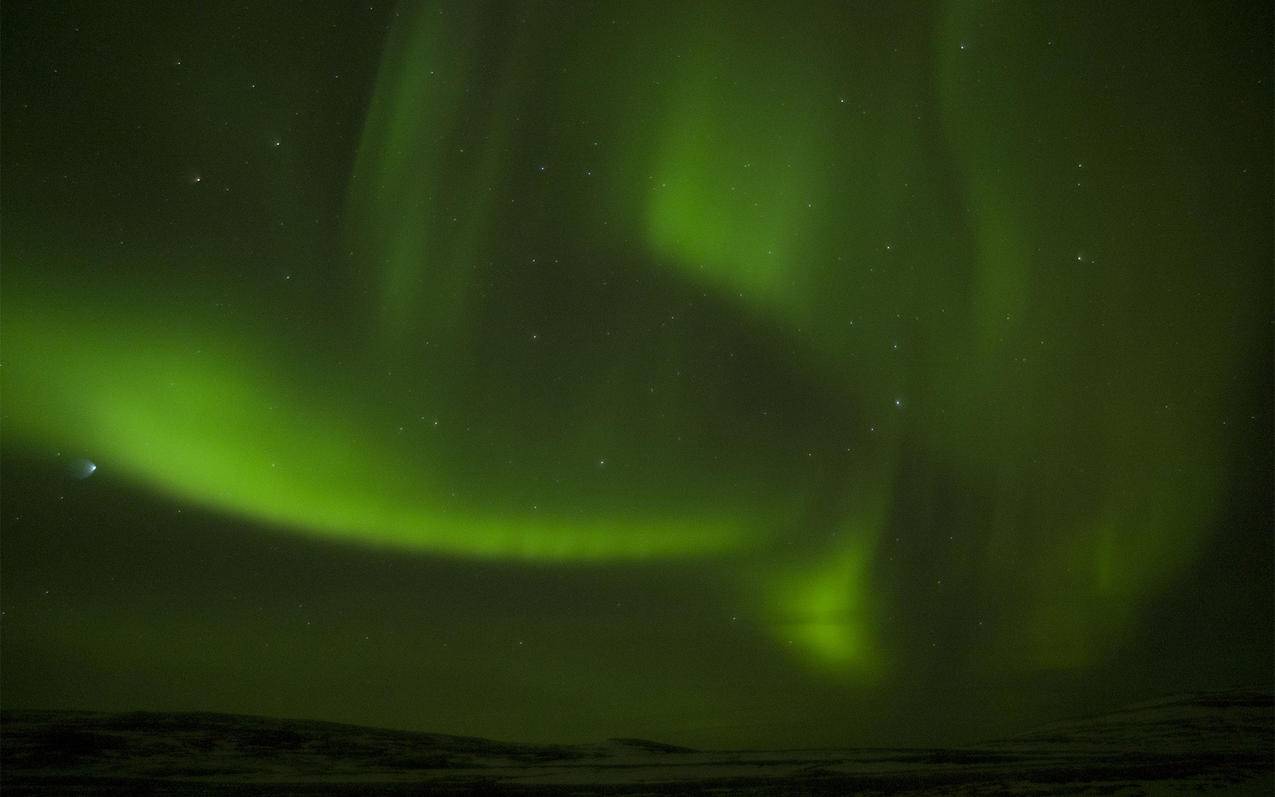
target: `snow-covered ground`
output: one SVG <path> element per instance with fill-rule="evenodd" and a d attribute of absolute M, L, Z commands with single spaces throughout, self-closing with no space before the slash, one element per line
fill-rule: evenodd
<path fill-rule="evenodd" d="M 776 794 L 1174 794 L 1178 793 L 1275 794 L 1275 695 L 1262 690 L 1176 696 L 1096 717 L 1059 722 L 1016 737 L 959 748 L 744 751 L 697 751 L 640 740 L 618 739 L 595 745 L 535 745 L 316 722 L 211 714 L 5 711 L 0 730 L 0 789 L 5 796 L 21 794 L 540 794 Z"/>

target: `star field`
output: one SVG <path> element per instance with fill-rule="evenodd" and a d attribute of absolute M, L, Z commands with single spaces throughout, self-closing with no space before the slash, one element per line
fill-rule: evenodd
<path fill-rule="evenodd" d="M 0 509 L 4 707 L 229 710 L 545 742 L 640 736 L 699 746 L 952 743 L 1162 692 L 1268 682 L 1272 645 L 1271 10 L 1245 3 L 1191 7 L 1012 4 L 480 3 L 169 5 L 7 2 L 2 29 L 3 505 Z"/>

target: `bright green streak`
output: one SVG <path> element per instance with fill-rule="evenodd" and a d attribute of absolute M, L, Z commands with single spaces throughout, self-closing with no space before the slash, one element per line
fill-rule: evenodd
<path fill-rule="evenodd" d="M 332 396 L 317 397 L 272 375 L 270 359 L 253 352 L 250 342 L 209 326 L 181 329 L 175 319 L 145 323 L 119 319 L 102 335 L 102 326 L 51 310 L 55 302 L 34 303 L 38 310 L 7 301 L 3 330 L 10 365 L 3 370 L 7 437 L 46 451 L 50 446 L 91 453 L 104 471 L 116 471 L 163 492 L 233 514 L 327 537 L 445 554 L 557 562 L 697 555 L 738 546 L 746 529 L 738 519 L 688 514 L 577 518 L 560 516 L 557 509 L 497 514 L 449 501 L 436 467 L 414 450 L 379 431 L 374 405 L 359 411 L 334 406 Z"/>
<path fill-rule="evenodd" d="M 813 561 L 798 562 L 767 575 L 763 610 L 770 615 L 773 635 L 780 644 L 796 645 L 810 663 L 828 672 L 849 674 L 861 679 L 875 677 L 885 663 L 885 657 L 875 637 L 875 614 L 879 609 L 873 593 L 871 566 L 880 538 L 884 519 L 882 501 L 873 499 L 870 506 L 857 507 L 856 515 L 837 527 L 837 539 Z"/>
<path fill-rule="evenodd" d="M 724 65 L 733 62 L 722 50 L 739 44 L 729 42 L 707 50 L 693 49 L 694 62 L 684 65 L 677 83 L 663 99 L 668 111 L 660 126 L 663 136 L 655 149 L 646 218 L 648 243 L 657 255 L 670 258 L 686 277 L 749 303 L 786 310 L 796 309 L 810 290 L 810 276 L 794 267 L 803 243 L 817 233 L 808 208 L 826 195 L 813 138 L 820 125 L 816 119 L 797 123 L 765 108 L 765 100 L 749 99 L 767 94 L 754 85 L 733 85 L 724 79 Z M 785 78 L 776 74 L 770 78 L 777 83 Z"/>

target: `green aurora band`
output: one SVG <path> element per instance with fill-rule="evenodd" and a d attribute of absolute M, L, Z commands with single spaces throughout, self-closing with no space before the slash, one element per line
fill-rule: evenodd
<path fill-rule="evenodd" d="M 724 3 L 583 5 L 569 33 L 511 7 L 405 5 L 388 37 L 344 201 L 352 284 L 344 342 L 270 339 L 270 327 L 225 319 L 172 286 L 50 284 L 65 258 L 93 259 L 15 231 L 5 247 L 4 439 L 38 456 L 81 450 L 140 486 L 299 533 L 436 554 L 554 564 L 725 556 L 776 636 L 816 669 L 854 681 L 880 677 L 890 653 L 877 642 L 891 607 L 886 543 L 905 522 L 978 529 L 953 543 L 949 565 L 1017 620 L 1003 624 L 990 661 L 1028 667 L 1074 667 L 1098 662 L 1196 556 L 1223 516 L 1239 431 L 1219 425 L 1235 376 L 1260 349 L 1245 332 L 1260 326 L 1269 276 L 1257 268 L 1217 274 L 1198 262 L 1262 263 L 1271 231 L 1238 234 L 1181 224 L 1179 218 L 1229 212 L 1233 197 L 1192 190 L 1215 143 L 1170 120 L 1184 93 L 1207 108 L 1204 86 L 1166 86 L 1133 110 L 1096 102 L 1081 79 L 1051 74 L 1039 42 L 1080 23 L 1064 5 L 1046 22 L 1036 4 L 941 5 L 898 50 L 847 52 L 839 43 L 847 24 L 885 28 L 899 20 Z M 527 332 L 514 344 L 488 333 L 493 325 Z M 964 500 L 930 486 L 945 480 L 969 487 Z M 527 71 L 562 76 L 539 84 L 517 79 Z M 150 268 L 192 256 L 155 252 Z M 1097 187 L 1077 203 L 1076 180 Z M 1003 80 L 981 80 L 1001 59 Z"/>

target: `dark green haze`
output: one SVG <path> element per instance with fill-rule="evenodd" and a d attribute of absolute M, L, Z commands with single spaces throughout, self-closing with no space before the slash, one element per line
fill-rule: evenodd
<path fill-rule="evenodd" d="M 537 741 L 639 736 L 707 746 L 937 744 L 970 739 L 1165 692 L 1272 681 L 1272 29 L 1270 4 L 574 2 L 171 3 L 167 2 L 5 2 L 0 160 L 3 469 L 0 699 L 6 708 L 193 709 L 304 717 Z"/>

